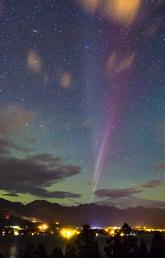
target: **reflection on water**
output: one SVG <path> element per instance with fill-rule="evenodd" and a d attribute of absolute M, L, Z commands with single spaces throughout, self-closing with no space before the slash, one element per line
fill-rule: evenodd
<path fill-rule="evenodd" d="M 67 244 L 73 242 L 73 240 L 65 240 L 59 237 L 55 236 L 32 236 L 34 237 L 28 236 L 17 236 L 13 237 L 0 237 L 0 253 L 2 253 L 4 258 L 18 258 L 19 250 L 26 247 L 27 245 L 32 243 L 36 246 L 40 243 L 44 244 L 47 250 L 48 254 L 50 254 L 55 246 L 61 247 L 60 248 L 64 251 L 65 249 Z M 141 234 L 138 236 L 138 240 L 139 239 L 143 238 L 147 245 L 149 247 L 151 243 L 152 235 L 152 234 L 149 235 Z M 100 247 L 100 251 L 103 252 L 104 247 L 106 243 L 107 237 L 103 236 L 104 237 L 98 237 L 98 242 Z"/>
<path fill-rule="evenodd" d="M 6 239 L 1 239 L 0 246 L 0 252 L 3 256 L 5 258 L 16 258 L 18 253 L 19 247 L 19 243 L 16 241 L 17 242 L 13 241 L 12 243 L 12 240 L 10 241 L 7 240 L 6 242 Z M 3 241 L 4 243 L 1 242 Z"/>
<path fill-rule="evenodd" d="M 0 242 L 0 253 L 4 254 L 5 253 L 6 245 L 5 244 L 1 244 Z"/>
<path fill-rule="evenodd" d="M 38 236 L 34 237 L 28 236 L 15 236 L 11 237 L 0 237 L 0 253 L 2 253 L 4 258 L 17 258 L 19 253 L 20 249 L 24 249 L 26 246 L 32 243 L 35 245 L 39 245 L 37 244 L 42 243 L 45 245 L 48 252 L 49 253 L 51 253 L 54 247 L 57 246 L 62 247 L 60 248 L 64 251 L 68 241 L 64 241 L 64 240 L 58 237 L 52 236 Z"/>
<path fill-rule="evenodd" d="M 9 257 L 11 258 L 15 258 L 17 255 L 17 244 L 16 246 L 15 244 L 11 246 L 9 250 Z"/>

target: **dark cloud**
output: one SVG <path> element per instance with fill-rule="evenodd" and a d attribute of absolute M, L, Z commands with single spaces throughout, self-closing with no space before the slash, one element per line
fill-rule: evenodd
<path fill-rule="evenodd" d="M 98 203 L 101 205 L 114 206 L 121 208 L 137 207 L 138 206 L 149 208 L 165 208 L 165 201 L 156 200 L 152 200 L 141 198 L 134 196 L 127 196 L 129 197 L 114 199 L 113 200 L 111 199 L 102 200 Z"/>
<path fill-rule="evenodd" d="M 68 198 L 77 198 L 81 197 L 81 194 L 74 193 L 68 192 L 58 191 L 54 191 L 50 192 L 44 189 L 35 189 L 34 195 L 40 196 L 43 197 L 43 196 L 49 198 L 65 199 Z"/>
<path fill-rule="evenodd" d="M 136 203 L 136 207 L 137 205 L 150 208 L 165 208 L 165 201 L 155 200 L 150 200 L 139 198 L 132 198 L 132 203 Z"/>
<path fill-rule="evenodd" d="M 3 190 L 7 192 L 7 195 L 13 196 L 17 195 L 21 193 L 33 195 L 46 198 L 77 198 L 81 196 L 76 193 L 65 192 L 59 191 L 48 191 L 46 188 L 56 183 L 72 176 L 80 174 L 80 167 L 72 165 L 66 165 L 62 163 L 59 159 L 52 156 L 48 154 L 37 154 L 30 156 L 25 157 L 27 158 L 22 159 L 12 156 L 11 151 L 13 148 L 16 149 L 20 148 L 13 143 L 6 140 L 0 139 L 0 190 Z"/>
<path fill-rule="evenodd" d="M 11 151 L 12 146 L 13 148 L 13 143 L 11 143 L 7 140 L 0 138 L 0 154 L 1 156 L 4 155 L 8 155 Z"/>
<path fill-rule="evenodd" d="M 113 199 L 117 198 L 121 198 L 131 196 L 133 194 L 139 193 L 143 191 L 139 189 L 130 188 L 126 188 L 124 189 L 100 189 L 95 191 L 95 195 L 97 195 L 99 197 L 104 197 L 115 198 Z"/>
<path fill-rule="evenodd" d="M 44 189 L 50 186 L 54 183 L 58 182 L 72 176 L 76 175 L 80 173 L 80 168 L 76 166 L 66 165 L 60 165 L 56 166 L 54 162 L 53 168 L 51 164 L 38 162 L 38 160 L 33 159 L 19 159 L 11 157 L 0 157 L 0 175 L 1 179 L 0 184 L 0 189 L 5 190 L 11 193 L 27 193 L 38 196 L 47 197 L 55 197 L 60 195 L 55 192 L 50 192 Z M 72 197 L 78 197 L 77 195 L 73 194 Z M 65 192 L 63 196 L 67 196 Z"/>
<path fill-rule="evenodd" d="M 151 180 L 153 181 L 149 181 L 141 185 L 141 187 L 146 188 L 156 188 L 157 187 L 165 184 L 163 181 L 159 180 Z"/>
<path fill-rule="evenodd" d="M 12 197 L 18 197 L 19 195 L 15 193 L 6 193 L 4 194 L 3 195 L 3 196 Z"/>
<path fill-rule="evenodd" d="M 128 198 L 125 201 L 125 203 L 131 204 L 131 206 L 139 206 L 151 208 L 165 208 L 165 201 L 157 200 L 146 199 L 133 196 Z"/>
<path fill-rule="evenodd" d="M 132 207 L 136 206 L 140 206 L 156 208 L 165 208 L 165 201 L 144 199 L 137 196 L 136 195 L 136 194 L 141 193 L 145 190 L 148 189 L 152 189 L 161 186 L 165 184 L 165 182 L 160 180 L 151 180 L 133 188 L 117 189 L 100 189 L 94 192 L 97 197 L 104 198 L 98 203 L 106 205 L 111 205 L 116 206 L 122 208 L 126 208 L 132 206 Z"/>
<path fill-rule="evenodd" d="M 46 166 L 46 164 L 51 165 L 57 165 L 57 163 L 61 160 L 58 158 L 54 157 L 50 154 L 36 154 L 29 157 L 29 159 L 33 161 L 37 162 L 41 164 L 45 164 Z"/>
<path fill-rule="evenodd" d="M 120 189 L 100 189 L 95 191 L 95 195 L 99 197 L 109 197 L 110 199 L 123 198 L 130 197 L 135 194 L 140 193 L 144 191 L 144 188 L 155 188 L 165 184 L 165 182 L 160 180 L 153 180 L 146 182 L 136 187 Z"/>

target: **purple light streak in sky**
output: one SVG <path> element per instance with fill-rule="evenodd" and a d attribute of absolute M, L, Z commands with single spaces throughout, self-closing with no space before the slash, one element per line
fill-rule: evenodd
<path fill-rule="evenodd" d="M 121 100 L 126 94 L 126 89 L 125 85 L 122 85 L 118 88 L 117 88 L 115 93 L 114 94 L 113 100 L 111 106 L 112 108 L 110 116 L 108 118 L 107 127 L 106 125 L 105 130 L 103 134 L 103 138 L 98 154 L 95 165 L 92 178 L 92 190 L 91 199 L 90 201 L 92 202 L 94 198 L 94 194 L 96 190 L 99 183 L 100 178 L 102 174 L 105 163 L 106 158 L 107 154 L 109 148 L 112 147 L 112 139 L 114 139 L 114 126 L 117 119 L 118 121 L 119 117 L 118 110 L 121 104 Z"/>

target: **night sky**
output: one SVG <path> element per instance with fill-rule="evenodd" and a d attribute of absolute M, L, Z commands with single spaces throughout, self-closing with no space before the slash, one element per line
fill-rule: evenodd
<path fill-rule="evenodd" d="M 36 199 L 42 199 L 66 205 L 74 205 L 93 202 L 101 204 L 114 205 L 122 208 L 141 205 L 148 207 L 165 207 L 165 1 L 161 0 L 30 0 L 0 0 L 0 189 L 1 197 L 14 201 L 20 201 L 26 203 Z"/>

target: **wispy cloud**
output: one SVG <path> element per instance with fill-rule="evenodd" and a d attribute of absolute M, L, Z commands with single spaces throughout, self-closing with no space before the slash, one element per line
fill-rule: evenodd
<path fill-rule="evenodd" d="M 62 73 L 61 74 L 59 80 L 60 87 L 64 89 L 67 89 L 71 87 L 73 83 L 73 78 L 71 73 L 66 71 Z"/>
<path fill-rule="evenodd" d="M 33 151 L 33 149 L 31 148 L 19 146 L 11 141 L 3 138 L 0 138 L 0 155 L 3 156 L 7 156 L 11 155 L 12 151 L 13 151 L 22 152 L 20 153 L 28 154 L 28 153 Z"/>
<path fill-rule="evenodd" d="M 102 5 L 102 2 L 104 1 L 100 0 L 78 0 L 85 10 L 89 11 L 89 12 L 93 13 L 98 10 L 98 7 L 99 9 Z"/>
<path fill-rule="evenodd" d="M 158 187 L 162 185 L 165 185 L 165 182 L 160 180 L 152 180 L 150 181 L 149 181 L 141 185 L 141 187 L 146 188 L 154 188 Z"/>
<path fill-rule="evenodd" d="M 131 188 L 126 188 L 124 189 L 100 189 L 95 191 L 95 195 L 99 196 L 97 197 L 102 197 L 117 198 L 121 198 L 131 196 L 134 194 L 140 193 L 143 190 Z"/>
<path fill-rule="evenodd" d="M 109 57 L 106 63 L 106 70 L 109 76 L 111 76 L 111 77 L 122 73 L 128 70 L 133 65 L 135 58 L 135 54 L 133 53 L 129 53 L 123 56 L 122 54 L 115 51 L 113 51 Z"/>
<path fill-rule="evenodd" d="M 123 24 L 127 25 L 131 25 L 135 20 L 138 14 L 142 4 L 142 0 L 104 0 L 106 1 L 98 0 L 78 0 L 78 1 L 82 6 L 85 10 L 91 13 L 100 12 L 100 14 L 104 16 L 105 17 L 112 19 L 114 22 Z"/>
<path fill-rule="evenodd" d="M 149 208 L 165 208 L 165 201 L 156 200 L 152 200 L 143 198 L 141 198 L 134 196 L 127 196 L 129 197 L 114 199 L 105 199 L 100 201 L 99 203 L 103 205 L 114 206 L 121 208 L 126 208 L 135 207 L 139 206 Z"/>
<path fill-rule="evenodd" d="M 36 118 L 37 114 L 37 113 L 33 111 L 29 111 L 22 107 L 17 104 L 13 103 L 5 106 L 0 107 L 0 135 L 8 135 L 8 134 L 17 132 L 28 123 L 30 123 Z"/>
<path fill-rule="evenodd" d="M 105 2 L 104 11 L 105 15 L 107 15 L 111 18 L 116 22 L 122 23 L 128 25 L 132 24 L 137 16 L 140 8 L 141 6 L 142 1 L 140 0 L 108 0 L 106 1 Z"/>
<path fill-rule="evenodd" d="M 38 73 L 42 72 L 42 66 L 43 66 L 41 58 L 37 50 L 32 49 L 28 51 L 27 56 L 27 67 L 28 71 L 32 72 L 33 73 Z"/>

